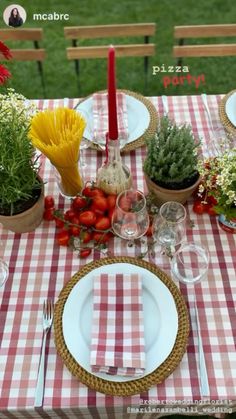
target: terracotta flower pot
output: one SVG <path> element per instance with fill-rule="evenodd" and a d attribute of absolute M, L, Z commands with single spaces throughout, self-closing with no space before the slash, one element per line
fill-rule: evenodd
<path fill-rule="evenodd" d="M 39 198 L 35 204 L 30 208 L 22 212 L 15 215 L 9 216 L 0 215 L 0 224 L 2 224 L 4 228 L 12 231 L 16 233 L 23 233 L 32 231 L 36 229 L 42 221 L 44 209 L 44 185 L 42 179 L 40 179 L 42 185 L 41 192 Z"/>
<path fill-rule="evenodd" d="M 192 194 L 198 186 L 200 182 L 200 176 L 194 184 L 189 187 L 185 189 L 176 190 L 166 189 L 156 184 L 144 173 L 146 184 L 149 192 L 154 196 L 154 200 L 157 205 L 160 206 L 164 203 L 170 201 L 175 201 L 184 204 L 187 200 Z"/>

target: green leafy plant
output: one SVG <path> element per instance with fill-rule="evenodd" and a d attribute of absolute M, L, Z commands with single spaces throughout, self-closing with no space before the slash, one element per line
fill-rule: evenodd
<path fill-rule="evenodd" d="M 25 97 L 23 102 L 22 96 L 15 93 L 10 89 L 6 95 L 0 95 L 0 187 L 0 214 L 6 215 L 10 215 L 18 213 L 32 205 L 39 195 L 39 189 L 41 189 L 41 185 L 38 177 L 39 165 L 35 154 L 35 150 L 28 138 L 28 132 L 32 111 L 32 107 L 24 107 Z"/>
<path fill-rule="evenodd" d="M 198 157 L 197 152 L 200 142 L 195 140 L 190 127 L 186 125 L 178 126 L 166 116 L 161 118 L 156 134 L 147 142 L 147 156 L 144 163 L 144 171 L 151 179 L 155 183 L 169 189 L 179 189 L 190 186 L 198 178 L 198 168 L 197 170 Z"/>

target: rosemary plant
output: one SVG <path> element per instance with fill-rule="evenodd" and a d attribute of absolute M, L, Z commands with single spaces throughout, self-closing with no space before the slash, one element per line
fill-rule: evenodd
<path fill-rule="evenodd" d="M 36 157 L 34 148 L 28 138 L 28 131 L 30 122 L 30 118 L 21 102 L 16 105 L 12 97 L 13 94 L 11 90 L 11 101 L 7 100 L 10 95 L 1 95 L 0 110 L 0 214 L 5 215 L 11 215 L 18 213 L 27 208 L 27 201 L 36 199 L 38 195 L 37 190 L 42 188 L 38 178 L 39 165 Z"/>
<path fill-rule="evenodd" d="M 155 183 L 170 189 L 179 189 L 188 186 L 192 179 L 196 179 L 198 175 L 197 165 L 198 161 L 197 150 L 200 144 L 200 142 L 195 141 L 195 140 L 190 127 L 186 125 L 178 126 L 174 123 L 170 121 L 168 117 L 165 116 L 161 118 L 156 134 L 147 142 L 147 155 L 144 164 L 144 171 L 151 179 Z"/>

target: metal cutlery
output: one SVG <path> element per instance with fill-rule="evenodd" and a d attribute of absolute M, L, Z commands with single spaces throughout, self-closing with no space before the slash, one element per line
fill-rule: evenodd
<path fill-rule="evenodd" d="M 34 406 L 37 407 L 41 407 L 43 402 L 44 391 L 45 371 L 45 357 L 46 341 L 48 333 L 52 325 L 53 319 L 53 315 L 54 311 L 53 304 L 51 300 L 45 300 L 43 306 L 43 340 L 42 344 L 40 361 L 38 373 L 37 386 L 36 384 L 35 399 Z"/>
<path fill-rule="evenodd" d="M 163 95 L 160 97 L 162 97 L 162 101 L 164 110 L 164 115 L 165 115 L 167 116 L 169 112 L 169 110 L 167 96 Z"/>
<path fill-rule="evenodd" d="M 208 105 L 207 99 L 207 95 L 205 94 L 201 94 L 202 100 L 207 114 L 209 123 L 212 131 L 214 132 L 213 122 L 211 116 L 210 111 Z"/>
<path fill-rule="evenodd" d="M 194 300 L 194 311 L 197 330 L 198 340 L 198 362 L 200 378 L 200 388 L 201 396 L 210 396 L 210 392 L 208 378 L 205 360 L 202 341 L 200 330 L 200 324 L 199 319 L 198 312 L 195 299 Z"/>

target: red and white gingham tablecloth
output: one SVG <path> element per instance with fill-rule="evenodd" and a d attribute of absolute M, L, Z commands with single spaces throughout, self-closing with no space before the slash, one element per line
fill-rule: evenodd
<path fill-rule="evenodd" d="M 180 364 L 175 370 L 162 384 L 152 387 L 148 392 L 130 397 L 113 397 L 90 390 L 71 375 L 56 352 L 52 329 L 46 350 L 46 365 L 45 394 L 43 408 L 34 409 L 34 396 L 42 339 L 42 310 L 43 300 L 50 296 L 55 302 L 64 285 L 85 263 L 105 256 L 98 253 L 92 254 L 85 260 L 78 258 L 77 254 L 64 247 L 59 247 L 55 241 L 55 228 L 54 223 L 43 222 L 34 232 L 20 235 L 5 230 L 0 227 L 1 255 L 9 265 L 10 274 L 4 288 L 0 289 L 0 418 L 34 418 L 38 417 L 69 418 L 92 418 L 148 417 L 176 413 L 187 414 L 201 412 L 208 414 L 216 414 L 229 413 L 236 410 L 236 277 L 235 273 L 236 261 L 235 235 L 224 232 L 218 225 L 217 219 L 206 214 L 199 216 L 192 212 L 192 204 L 189 200 L 187 207 L 188 215 L 194 223 L 194 227 L 188 229 L 188 241 L 199 241 L 208 247 L 211 258 L 208 279 L 196 287 L 196 296 L 210 388 L 210 398 L 204 398 L 200 396 L 198 369 L 196 324 L 192 326 L 187 350 Z M 206 113 L 200 96 L 168 97 L 169 113 L 176 121 L 190 123 L 194 132 L 202 138 L 203 152 L 207 153 L 209 149 L 210 128 Z M 124 155 L 125 164 L 131 169 L 135 187 L 146 192 L 142 166 L 145 155 L 145 146 Z M 69 208 L 69 202 L 65 202 L 58 192 L 52 168 L 48 160 L 42 158 L 41 174 L 46 182 L 46 194 L 53 194 L 57 204 L 62 208 Z M 97 169 L 101 165 L 104 157 L 101 152 L 89 149 L 84 151 L 87 165 L 87 173 L 92 180 Z M 138 256 L 140 248 L 126 248 L 118 237 L 109 243 L 109 252 L 114 255 Z M 208 102 L 214 125 L 219 127 L 218 106 L 220 96 L 208 96 Z M 40 100 L 36 102 L 40 109 L 57 107 L 63 105 L 63 100 Z M 155 263 L 169 273 L 169 261 L 158 252 L 155 256 Z M 192 311 L 193 290 L 181 284 L 181 290 Z M 161 96 L 150 98 L 161 116 L 163 109 Z M 77 101 L 72 99 L 68 101 L 71 108 Z"/>

